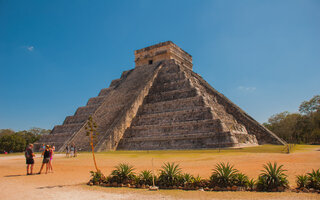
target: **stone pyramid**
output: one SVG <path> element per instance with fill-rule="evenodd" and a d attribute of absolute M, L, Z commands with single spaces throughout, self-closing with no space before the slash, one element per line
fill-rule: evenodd
<path fill-rule="evenodd" d="M 64 151 L 67 144 L 75 143 L 79 150 L 89 150 L 89 139 L 86 135 L 84 127 L 90 114 L 97 125 L 99 134 L 95 151 L 116 150 L 147 150 L 170 149 L 197 149 L 252 146 L 262 144 L 286 144 L 280 138 L 260 124 L 223 95 L 210 86 L 201 76 L 192 71 L 192 56 L 170 41 L 167 41 L 135 51 L 135 68 L 122 73 L 121 78 L 112 81 L 109 88 L 102 89 L 97 97 L 90 98 L 86 106 L 78 108 L 73 116 L 67 116 L 62 125 L 57 125 L 48 136 L 42 138 L 38 144 L 55 144 L 57 151 Z"/>

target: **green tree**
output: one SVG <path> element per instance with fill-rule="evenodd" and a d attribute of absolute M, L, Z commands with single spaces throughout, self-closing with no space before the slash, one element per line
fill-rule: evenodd
<path fill-rule="evenodd" d="M 306 101 L 302 102 L 302 103 L 299 108 L 299 111 L 304 114 L 308 114 L 307 115 L 313 112 L 319 112 L 320 110 L 320 95 L 315 95 L 313 98 L 308 101 Z"/>

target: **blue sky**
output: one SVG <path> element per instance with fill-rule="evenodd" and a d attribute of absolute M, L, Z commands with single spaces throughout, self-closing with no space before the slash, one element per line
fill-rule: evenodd
<path fill-rule="evenodd" d="M 296 112 L 301 102 L 307 100 L 320 93 L 320 1 L 302 0 L 256 0 L 187 1 L 168 0 L 154 1 L 148 0 L 144 1 L 124 0 L 112 1 L 102 0 L 89 1 L 79 0 L 75 1 L 55 0 L 32 1 L 0 0 L 0 129 L 5 128 L 20 130 L 38 127 L 51 129 L 54 125 L 61 124 L 67 115 L 73 115 L 78 106 L 84 106 L 89 98 L 98 95 L 100 89 L 108 87 L 111 81 L 120 77 L 122 71 L 134 68 L 134 50 L 164 41 L 171 40 L 193 56 L 194 64 L 194 71 L 198 73 L 216 89 L 222 93 L 261 123 L 266 121 L 272 115 L 283 111 Z"/>

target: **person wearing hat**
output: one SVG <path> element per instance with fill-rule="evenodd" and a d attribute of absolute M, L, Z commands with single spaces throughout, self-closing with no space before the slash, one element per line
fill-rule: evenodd
<path fill-rule="evenodd" d="M 46 147 L 43 153 L 42 152 L 43 156 L 43 160 L 42 165 L 38 174 L 41 174 L 44 164 L 46 164 L 46 175 L 48 171 L 50 158 L 50 154 L 49 145 L 46 145 Z"/>

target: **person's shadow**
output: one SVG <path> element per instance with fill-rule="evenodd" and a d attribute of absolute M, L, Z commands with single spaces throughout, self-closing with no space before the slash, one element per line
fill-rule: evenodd
<path fill-rule="evenodd" d="M 37 174 L 28 175 L 24 174 L 18 174 L 16 175 L 6 175 L 3 177 L 13 177 L 26 176 L 39 175 Z"/>

